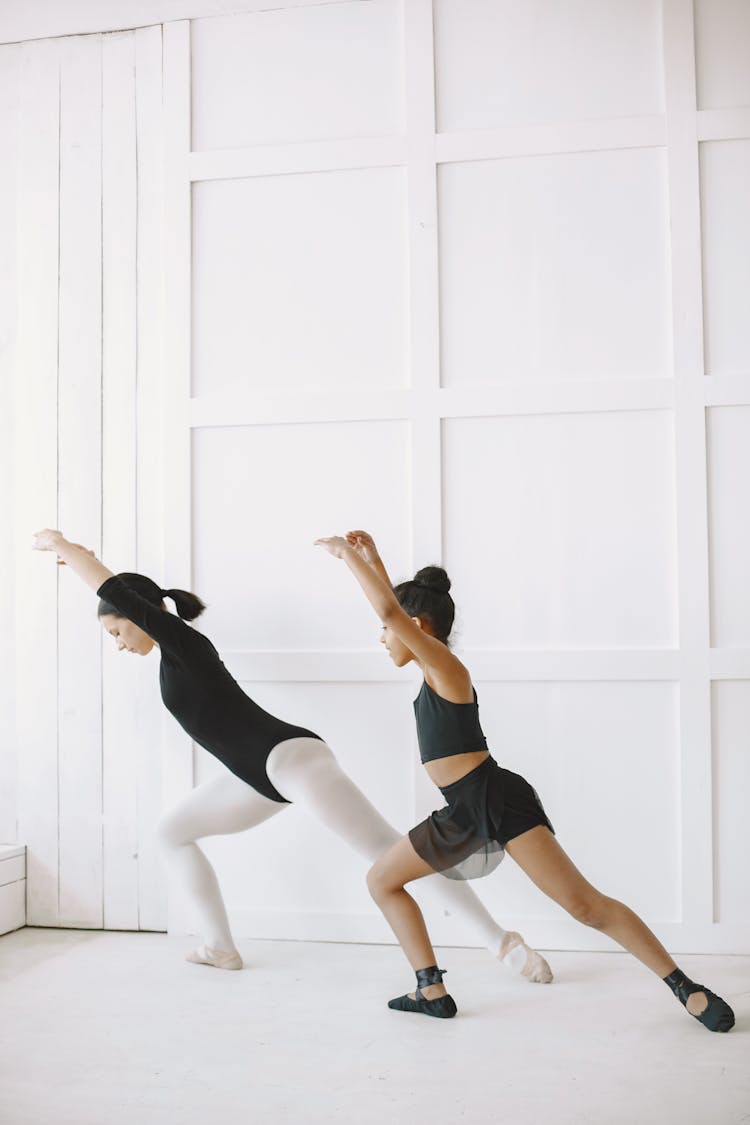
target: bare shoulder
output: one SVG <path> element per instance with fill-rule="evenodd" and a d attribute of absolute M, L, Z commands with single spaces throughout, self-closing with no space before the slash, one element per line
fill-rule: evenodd
<path fill-rule="evenodd" d="M 425 667 L 424 671 L 425 679 L 429 687 L 438 695 L 450 702 L 460 704 L 473 702 L 474 698 L 472 681 L 470 672 L 462 663 L 447 647 L 443 646 L 444 653 L 439 660 Z"/>

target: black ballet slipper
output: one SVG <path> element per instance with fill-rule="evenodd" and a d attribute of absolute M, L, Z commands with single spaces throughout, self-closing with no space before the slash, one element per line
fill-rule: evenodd
<path fill-rule="evenodd" d="M 697 984 L 688 978 L 678 969 L 668 976 L 664 980 L 689 1013 L 709 1030 L 715 1032 L 728 1032 L 735 1025 L 735 1017 L 732 1009 L 723 999 L 701 984 Z M 699 1014 L 695 1015 L 687 1010 L 687 1001 L 690 996 L 699 992 L 704 993 L 708 1002 L 704 1010 Z"/>
<path fill-rule="evenodd" d="M 422 992 L 422 988 L 432 984 L 441 983 L 445 970 L 439 970 L 435 965 L 424 969 L 416 970 L 417 984 L 414 1000 L 407 994 L 393 999 L 388 1002 L 388 1007 L 395 1010 L 414 1012 L 444 1019 L 451 1018 L 457 1014 L 457 1007 L 452 997 L 448 995 L 431 1000 L 426 999 Z"/>

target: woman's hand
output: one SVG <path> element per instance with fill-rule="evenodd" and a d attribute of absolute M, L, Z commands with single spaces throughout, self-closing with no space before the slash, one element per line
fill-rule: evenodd
<path fill-rule="evenodd" d="M 42 531 L 35 533 L 32 549 L 46 551 L 57 551 L 60 545 L 67 542 L 61 532 L 51 529 L 45 529 Z M 67 543 L 67 545 L 95 558 L 95 552 L 87 548 L 80 544 Z M 57 558 L 57 565 L 62 566 L 66 565 L 65 559 Z"/>
<path fill-rule="evenodd" d="M 365 530 L 353 530 L 346 533 L 346 539 L 348 543 L 364 561 L 371 565 L 375 564 L 379 559 L 379 554 L 373 538 Z"/>
<path fill-rule="evenodd" d="M 49 529 L 44 529 L 34 534 L 32 545 L 32 550 L 49 551 L 57 551 L 59 544 L 64 541 L 64 537 L 59 530 Z"/>
<path fill-rule="evenodd" d="M 346 553 L 352 551 L 353 548 L 344 536 L 333 536 L 320 538 L 314 541 L 314 545 L 322 546 L 328 553 L 337 558 L 343 558 Z"/>

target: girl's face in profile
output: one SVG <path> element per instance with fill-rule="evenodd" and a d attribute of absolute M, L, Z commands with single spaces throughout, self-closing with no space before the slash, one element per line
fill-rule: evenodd
<path fill-rule="evenodd" d="M 385 647 L 394 664 L 398 667 L 403 667 L 416 658 L 412 652 L 389 626 L 384 625 L 381 632 L 380 641 Z M 411 619 L 422 629 L 426 632 L 432 634 L 428 624 L 416 616 Z"/>
<path fill-rule="evenodd" d="M 127 618 L 106 614 L 99 618 L 104 630 L 114 638 L 119 651 L 126 651 L 141 655 L 147 655 L 154 647 L 155 643 L 151 637 Z"/>

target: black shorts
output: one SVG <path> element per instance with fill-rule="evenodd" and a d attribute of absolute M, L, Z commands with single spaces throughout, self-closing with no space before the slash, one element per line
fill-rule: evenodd
<path fill-rule="evenodd" d="M 554 834 L 554 830 L 534 789 L 522 776 L 500 767 L 490 755 L 477 767 L 454 783 L 440 789 L 448 804 L 409 831 L 409 837 L 416 852 L 436 871 L 450 878 L 471 879 L 485 876 L 495 869 L 503 858 L 506 843 L 534 827 L 545 826 Z"/>

